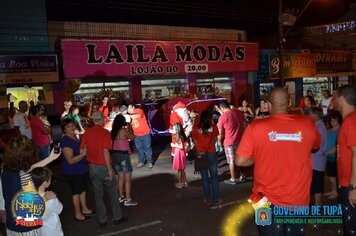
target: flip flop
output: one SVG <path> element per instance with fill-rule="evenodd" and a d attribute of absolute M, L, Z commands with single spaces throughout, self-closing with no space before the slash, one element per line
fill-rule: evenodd
<path fill-rule="evenodd" d="M 95 216 L 96 215 L 96 211 L 92 210 L 92 212 L 90 213 L 81 213 L 85 216 L 89 216 L 87 217 Z"/>
<path fill-rule="evenodd" d="M 84 215 L 84 219 L 78 219 L 74 217 L 74 221 L 80 222 L 84 222 L 89 220 L 92 218 L 90 216 Z"/>

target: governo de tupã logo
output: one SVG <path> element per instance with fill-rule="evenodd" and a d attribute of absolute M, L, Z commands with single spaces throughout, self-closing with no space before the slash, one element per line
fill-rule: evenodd
<path fill-rule="evenodd" d="M 30 227 L 39 226 L 43 225 L 43 216 L 45 215 L 46 209 L 45 201 L 41 195 L 37 193 L 31 181 L 29 181 L 28 185 L 22 190 L 17 193 L 13 199 L 11 205 L 12 213 L 16 221 L 16 225 L 20 225 L 26 227 Z"/>

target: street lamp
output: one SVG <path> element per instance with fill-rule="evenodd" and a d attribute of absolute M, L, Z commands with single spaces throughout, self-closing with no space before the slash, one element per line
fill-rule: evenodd
<path fill-rule="evenodd" d="M 279 0 L 279 15 L 278 13 L 279 18 L 278 22 L 279 26 L 278 46 L 279 58 L 279 72 L 280 86 L 283 87 L 285 86 L 284 74 L 283 57 L 283 45 L 285 41 L 285 38 L 292 28 L 297 20 L 298 20 L 313 0 L 308 0 L 307 4 L 303 8 L 297 18 L 293 15 L 288 13 L 283 13 L 283 0 Z M 284 34 L 283 26 L 289 26 L 288 30 Z"/>

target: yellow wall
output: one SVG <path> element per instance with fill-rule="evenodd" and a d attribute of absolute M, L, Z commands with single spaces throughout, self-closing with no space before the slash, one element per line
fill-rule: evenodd
<path fill-rule="evenodd" d="M 36 103 L 35 104 L 37 103 L 37 98 L 39 94 L 38 91 L 42 89 L 42 87 L 35 87 L 29 88 L 19 87 L 17 88 L 8 88 L 7 90 L 7 94 L 10 93 L 16 97 L 18 99 L 13 103 L 15 103 L 15 107 L 18 107 L 18 103 L 23 100 L 27 101 L 29 105 L 30 100 L 32 100 Z"/>

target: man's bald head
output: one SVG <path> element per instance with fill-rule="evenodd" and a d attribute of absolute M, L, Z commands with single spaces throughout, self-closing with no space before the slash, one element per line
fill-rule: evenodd
<path fill-rule="evenodd" d="M 288 113 L 289 97 L 288 93 L 285 88 L 277 87 L 279 88 L 274 88 L 271 93 L 269 99 L 270 104 L 271 102 L 271 112 L 272 114 L 281 113 Z"/>

